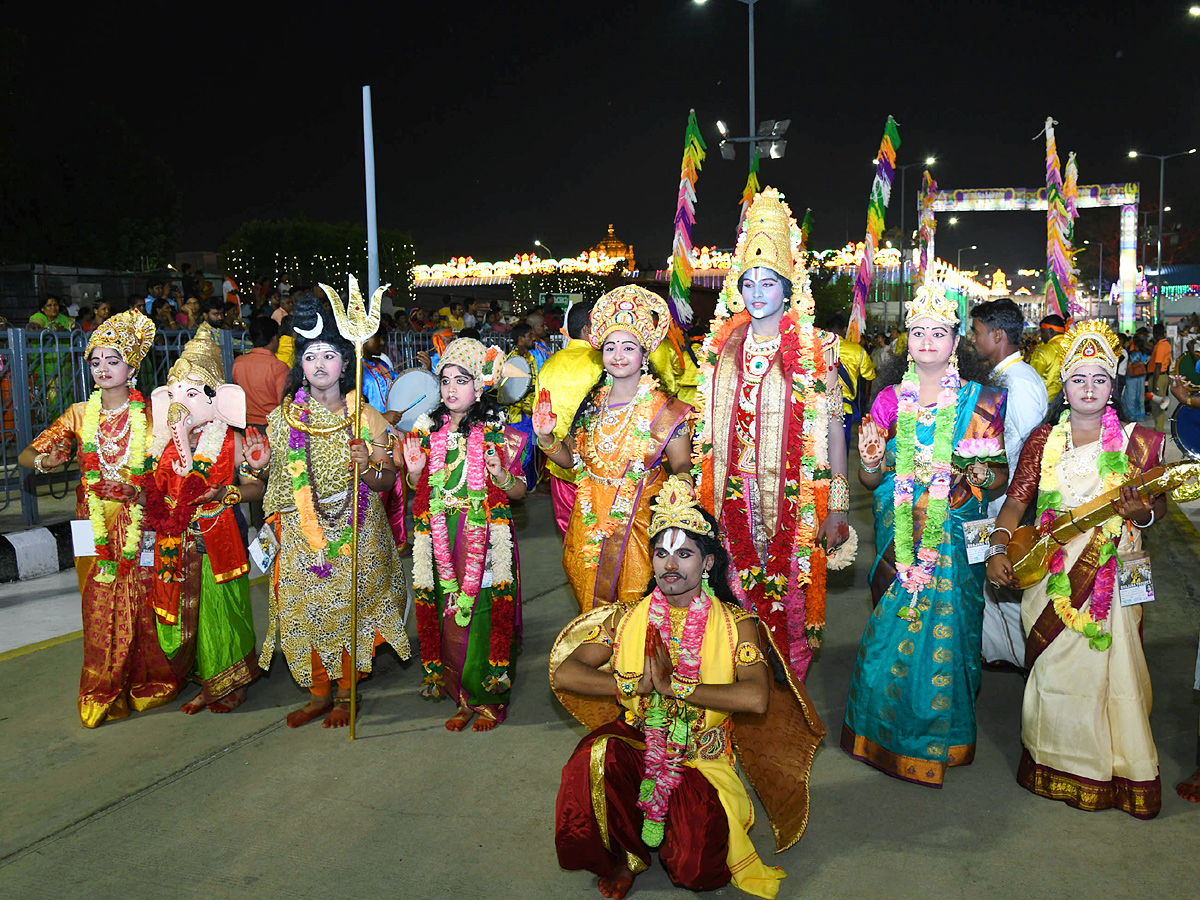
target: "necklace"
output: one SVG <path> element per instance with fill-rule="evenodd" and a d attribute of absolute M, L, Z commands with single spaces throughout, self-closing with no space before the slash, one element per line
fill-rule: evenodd
<path fill-rule="evenodd" d="M 637 404 L 632 400 L 621 407 L 606 405 L 600 415 L 594 419 L 591 436 L 596 450 L 605 455 L 610 455 L 616 451 L 619 440 L 624 433 L 635 410 Z"/>
<path fill-rule="evenodd" d="M 760 342 L 755 340 L 751 331 L 743 345 L 743 354 L 744 370 L 748 379 L 759 380 L 766 374 L 774 360 L 774 356 L 780 347 L 782 334 Z"/>
<path fill-rule="evenodd" d="M 129 407 L 129 399 L 127 398 L 120 406 L 110 409 L 101 406 L 100 411 L 101 415 L 111 418 L 117 416 L 126 411 Z"/>
<path fill-rule="evenodd" d="M 914 599 L 924 586 L 930 584 L 938 558 L 947 513 L 951 476 L 952 440 L 958 391 L 961 383 L 957 369 L 950 365 L 942 377 L 936 407 L 933 441 L 928 452 L 930 474 L 926 520 L 920 535 L 914 534 L 913 514 L 918 458 L 917 424 L 921 410 L 919 406 L 919 380 L 914 366 L 910 366 L 901 384 L 897 418 L 896 451 L 896 472 L 893 489 L 895 558 L 898 579 Z M 897 614 L 914 621 L 917 617 L 916 606 L 906 605 Z"/>

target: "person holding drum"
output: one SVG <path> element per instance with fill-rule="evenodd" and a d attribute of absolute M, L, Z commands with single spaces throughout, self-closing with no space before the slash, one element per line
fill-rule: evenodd
<path fill-rule="evenodd" d="M 1024 445 L 1005 502 L 993 528 L 986 575 L 993 584 L 1016 585 L 1006 545 L 1030 504 L 1037 502 L 1038 527 L 1044 529 L 1060 515 L 1114 491 L 1113 516 L 1055 547 L 1046 578 L 1023 593 L 1022 616 L 1027 637 L 1025 662 L 1029 670 L 1022 710 L 1022 754 L 1017 773 L 1017 783 L 1034 793 L 1086 811 L 1115 808 L 1141 819 L 1156 817 L 1162 802 L 1157 752 L 1150 728 L 1151 686 L 1141 637 L 1142 605 L 1122 606 L 1115 586 L 1119 556 L 1142 549 L 1142 532 L 1168 511 L 1164 495 L 1142 500 L 1135 489 L 1121 486 L 1132 477 L 1161 464 L 1164 435 L 1139 425 L 1123 425 L 1112 402 L 1119 341 L 1103 320 L 1079 321 L 1065 333 L 1066 353 L 1061 364 L 1062 395 L 1051 404 L 1046 423 L 1033 431 Z"/>
<path fill-rule="evenodd" d="M 597 301 L 590 317 L 590 343 L 600 351 L 604 370 L 578 409 L 569 436 L 561 441 L 553 436 L 558 420 L 549 391 L 541 391 L 533 417 L 533 430 L 547 459 L 576 471 L 577 496 L 564 540 L 563 564 L 582 613 L 602 604 L 639 602 L 652 572 L 648 540 L 650 504 L 670 473 L 691 479 L 690 406 L 663 393 L 650 369 L 648 355 L 661 343 L 671 319 L 661 297 L 633 284 L 608 292 Z"/>
<path fill-rule="evenodd" d="M 506 425 L 490 389 L 499 385 L 505 368 L 505 353 L 471 338 L 457 338 L 446 347 L 437 366 L 440 402 L 430 415 L 420 416 L 396 457 L 406 468 L 409 487 L 414 490 L 413 586 L 424 678 L 421 692 L 429 699 L 448 695 L 458 706 L 445 727 L 460 732 L 477 715 L 472 731 L 489 731 L 504 720 L 511 695 L 514 657 L 520 638 L 519 564 L 509 502 L 525 496 L 526 485 L 520 462 L 526 436 Z"/>

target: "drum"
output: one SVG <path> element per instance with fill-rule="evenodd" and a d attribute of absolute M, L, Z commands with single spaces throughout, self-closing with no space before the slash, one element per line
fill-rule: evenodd
<path fill-rule="evenodd" d="M 1184 456 L 1190 459 L 1200 461 L 1200 409 L 1182 405 L 1177 407 L 1171 418 L 1171 434 Z"/>
<path fill-rule="evenodd" d="M 397 427 L 404 431 L 411 431 L 416 421 L 421 415 L 430 413 L 436 408 L 440 401 L 439 383 L 437 378 L 425 369 L 413 368 L 401 373 L 390 387 L 387 396 L 387 412 L 398 412 L 402 414 Z"/>
<path fill-rule="evenodd" d="M 505 363 L 500 384 L 496 389 L 497 399 L 500 404 L 506 406 L 514 404 L 520 401 L 529 393 L 533 383 L 532 375 L 528 362 L 520 357 L 509 357 Z"/>

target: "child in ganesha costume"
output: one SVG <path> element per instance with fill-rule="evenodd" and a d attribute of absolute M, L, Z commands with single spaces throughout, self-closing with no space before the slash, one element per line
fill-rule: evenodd
<path fill-rule="evenodd" d="M 808 775 L 824 729 L 800 682 L 785 672 L 786 684 L 773 682 L 765 655 L 776 648 L 755 615 L 738 607 L 728 586 L 729 560 L 717 537 L 716 521 L 691 498 L 689 482 L 672 476 L 658 495 L 649 528 L 656 588 L 638 603 L 600 607 L 580 616 L 563 631 L 551 652 L 550 682 L 566 708 L 592 731 L 580 743 L 564 768 L 556 809 L 556 845 L 560 865 L 569 870 L 587 869 L 598 875 L 601 895 L 623 898 L 656 849 L 673 883 L 692 890 L 714 890 L 729 883 L 754 896 L 775 898 L 784 871 L 761 862 L 747 834 L 755 813 L 735 765 L 741 761 L 772 821 L 779 851 L 798 842 L 808 821 Z"/>
<path fill-rule="evenodd" d="M 192 678 L 202 686 L 199 694 L 181 707 L 185 714 L 195 714 L 206 708 L 215 713 L 228 713 L 245 701 L 247 687 L 259 674 L 249 593 L 249 568 L 244 537 L 233 509 L 240 503 L 260 498 L 264 488 L 255 471 L 263 466 L 261 437 L 255 450 L 253 431 L 245 440 L 234 430 L 245 426 L 245 393 L 240 386 L 226 382 L 220 350 L 209 329 L 200 329 L 170 370 L 166 383 L 151 393 L 156 426 L 149 457 L 155 461 L 154 472 L 147 485 L 146 525 L 156 533 L 152 598 L 160 644 L 180 678 Z"/>

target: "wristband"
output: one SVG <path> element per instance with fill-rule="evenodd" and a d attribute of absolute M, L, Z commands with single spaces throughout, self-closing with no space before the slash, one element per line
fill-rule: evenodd
<path fill-rule="evenodd" d="M 869 464 L 866 460 L 860 460 L 860 466 L 864 472 L 871 474 L 879 473 L 882 463 L 882 457 L 879 457 L 873 464 Z"/>
<path fill-rule="evenodd" d="M 1155 512 L 1152 507 L 1150 510 L 1151 516 L 1150 520 L 1144 524 L 1134 523 L 1136 525 L 1141 529 L 1147 528 L 1154 524 L 1156 520 L 1156 516 Z"/>
<path fill-rule="evenodd" d="M 847 479 L 842 474 L 834 474 L 831 480 L 827 508 L 829 513 L 848 513 L 850 497 Z"/>
<path fill-rule="evenodd" d="M 995 544 L 989 546 L 985 552 L 985 561 L 989 560 L 993 557 L 1003 555 L 1007 555 L 1007 544 Z"/>
<path fill-rule="evenodd" d="M 698 680 L 694 681 L 682 680 L 677 674 L 673 674 L 671 680 L 671 686 L 672 692 L 677 700 L 686 700 L 694 691 L 699 684 Z"/>
<path fill-rule="evenodd" d="M 1002 526 L 993 526 L 991 534 L 993 535 L 997 532 L 1004 532 L 1008 537 L 1011 541 L 1012 533 L 1009 529 Z"/>

